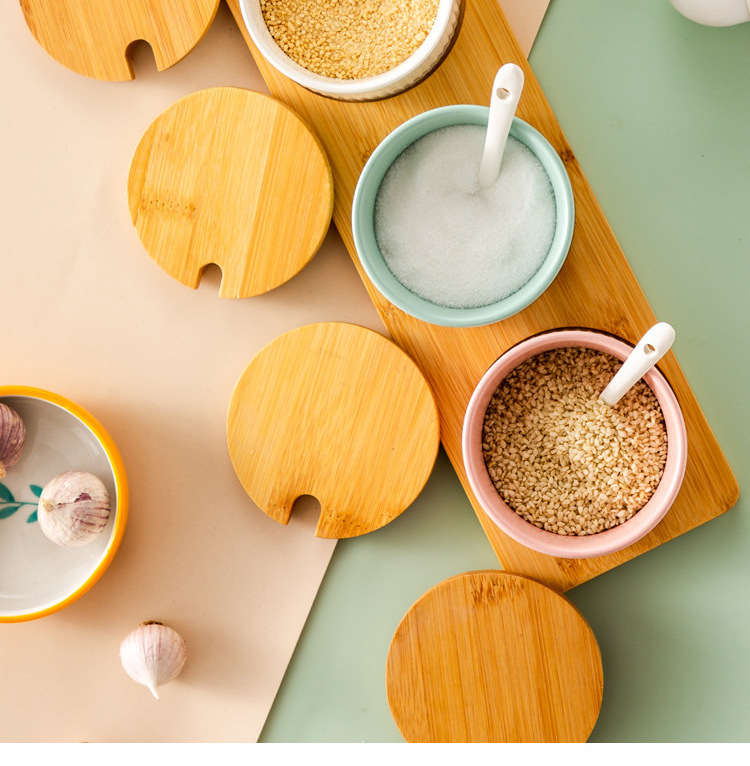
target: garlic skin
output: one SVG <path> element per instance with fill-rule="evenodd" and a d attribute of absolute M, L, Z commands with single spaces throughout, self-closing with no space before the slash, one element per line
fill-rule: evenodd
<path fill-rule="evenodd" d="M 151 621 L 143 623 L 123 640 L 120 646 L 120 657 L 123 668 L 129 677 L 137 683 L 148 688 L 156 699 L 159 699 L 158 687 L 172 681 L 182 672 L 186 659 L 186 646 L 184 640 L 175 630 L 157 621 Z"/>
<path fill-rule="evenodd" d="M 68 471 L 54 477 L 43 489 L 40 495 L 37 515 L 40 528 L 46 537 L 58 545 L 69 547 L 75 547 L 87 544 L 102 532 L 107 523 L 110 513 L 110 503 L 108 493 L 103 483 L 93 474 L 80 471 Z"/>
<path fill-rule="evenodd" d="M 24 447 L 26 439 L 26 429 L 23 421 L 16 411 L 0 401 L 0 480 L 6 476 L 7 470 L 18 462 Z"/>

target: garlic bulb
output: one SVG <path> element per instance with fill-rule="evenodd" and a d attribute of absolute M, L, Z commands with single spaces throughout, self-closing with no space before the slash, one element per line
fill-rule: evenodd
<path fill-rule="evenodd" d="M 18 413 L 6 404 L 0 402 L 0 480 L 6 476 L 6 469 L 14 465 L 19 459 L 26 440 L 26 428 Z"/>
<path fill-rule="evenodd" d="M 108 493 L 102 482 L 92 474 L 80 471 L 70 471 L 58 475 L 45 486 L 40 495 L 37 517 L 40 527 L 45 536 L 55 543 L 62 546 L 80 546 L 88 543 L 101 533 L 107 523 L 110 513 L 110 503 Z"/>
<path fill-rule="evenodd" d="M 123 668 L 130 678 L 149 689 L 155 698 L 159 698 L 157 688 L 175 679 L 182 671 L 186 658 L 186 645 L 181 636 L 174 630 L 157 621 L 150 621 L 143 623 L 123 640 L 120 647 L 120 657 Z"/>

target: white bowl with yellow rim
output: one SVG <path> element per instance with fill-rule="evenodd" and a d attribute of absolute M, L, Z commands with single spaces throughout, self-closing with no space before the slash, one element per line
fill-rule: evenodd
<path fill-rule="evenodd" d="M 52 392 L 25 386 L 0 386 L 0 401 L 16 411 L 26 425 L 26 442 L 19 460 L 0 482 L 0 623 L 18 622 L 40 618 L 55 612 L 74 602 L 94 585 L 110 564 L 120 544 L 126 524 L 129 498 L 126 474 L 119 452 L 106 430 L 92 415 L 75 403 Z M 89 543 L 79 547 L 64 547 L 47 540 L 36 520 L 38 498 L 44 485 L 58 474 L 71 470 L 87 471 L 101 479 L 108 491 L 111 505 L 110 517 L 102 533 Z"/>

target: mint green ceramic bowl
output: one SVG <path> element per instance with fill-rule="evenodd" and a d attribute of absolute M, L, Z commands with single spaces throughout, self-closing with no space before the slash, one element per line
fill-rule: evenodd
<path fill-rule="evenodd" d="M 352 214 L 353 235 L 358 256 L 364 270 L 377 289 L 394 305 L 412 316 L 435 325 L 462 327 L 487 325 L 514 315 L 535 301 L 550 285 L 560 270 L 569 250 L 574 228 L 574 202 L 569 177 L 559 156 L 543 135 L 519 118 L 514 118 L 510 135 L 525 144 L 539 159 L 551 182 L 556 206 L 556 222 L 554 236 L 546 258 L 539 269 L 526 284 L 514 293 L 500 301 L 474 308 L 452 308 L 430 302 L 406 288 L 390 271 L 378 247 L 374 227 L 375 202 L 382 180 L 393 162 L 410 145 L 429 132 L 445 127 L 464 124 L 486 126 L 490 108 L 476 105 L 452 105 L 427 111 L 405 122 L 386 137 L 373 152 L 362 171 L 354 194 Z"/>

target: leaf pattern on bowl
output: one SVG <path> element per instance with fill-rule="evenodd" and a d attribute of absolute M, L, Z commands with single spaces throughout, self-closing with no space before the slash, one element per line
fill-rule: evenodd
<path fill-rule="evenodd" d="M 0 520 L 8 518 L 14 514 L 23 506 L 34 506 L 35 510 L 31 513 L 27 519 L 27 523 L 33 523 L 37 521 L 37 510 L 38 500 L 32 501 L 18 501 L 8 487 L 0 482 Z M 35 484 L 30 484 L 29 489 L 33 495 L 37 498 L 41 495 L 42 487 Z"/>

